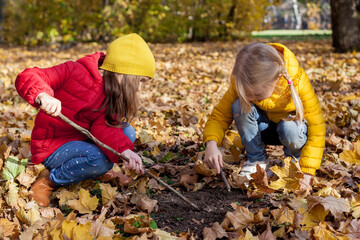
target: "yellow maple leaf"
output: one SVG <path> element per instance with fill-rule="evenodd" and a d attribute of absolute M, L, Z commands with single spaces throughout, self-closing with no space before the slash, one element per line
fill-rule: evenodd
<path fill-rule="evenodd" d="M 40 213 L 38 209 L 34 204 L 33 206 L 26 209 L 23 207 L 21 207 L 20 211 L 17 212 L 16 215 L 19 219 L 21 221 L 24 223 L 31 225 L 32 225 L 37 221 L 41 219 Z M 30 203 L 32 203 L 31 201 Z"/>
<path fill-rule="evenodd" d="M 360 154 L 355 149 L 354 151 L 348 150 L 343 150 L 343 152 L 339 154 L 339 158 L 345 161 L 350 163 L 351 164 L 360 164 Z"/>
<path fill-rule="evenodd" d="M 118 194 L 117 189 L 117 187 L 111 187 L 111 185 L 106 183 L 101 183 L 100 185 L 99 183 L 101 190 L 102 200 L 102 204 L 105 206 L 108 202 L 115 199 Z"/>
<path fill-rule="evenodd" d="M 160 150 L 158 146 L 156 145 L 155 144 L 153 151 L 151 151 L 151 155 L 155 157 L 159 155 L 161 151 Z"/>
<path fill-rule="evenodd" d="M 80 224 L 74 227 L 73 232 L 72 240 L 76 240 L 93 239 L 94 237 L 95 236 L 91 234 L 91 230 L 92 224 L 91 222 L 88 222 L 84 224 Z"/>
<path fill-rule="evenodd" d="M 61 229 L 54 229 L 54 230 L 50 232 L 51 238 L 53 240 L 63 240 L 62 236 L 62 232 Z"/>
<path fill-rule="evenodd" d="M 246 232 L 244 236 L 238 238 L 238 240 L 258 240 L 260 239 L 256 236 L 253 236 L 251 232 L 250 233 L 249 229 L 246 229 Z"/>
<path fill-rule="evenodd" d="M 89 191 L 82 188 L 81 188 L 79 192 L 79 200 L 72 200 L 68 201 L 68 204 L 71 208 L 79 211 L 79 213 L 92 213 L 92 211 L 96 209 L 98 204 L 99 199 L 96 196 L 92 197 L 90 195 Z"/>
<path fill-rule="evenodd" d="M 73 235 L 74 229 L 76 226 L 77 225 L 76 220 L 64 220 L 62 224 L 62 228 L 61 228 L 63 233 L 69 238 L 71 239 Z"/>
<path fill-rule="evenodd" d="M 271 169 L 279 178 L 279 179 L 275 181 L 270 183 L 270 188 L 277 190 L 282 189 L 286 192 L 290 191 L 294 191 L 300 188 L 299 180 L 303 178 L 303 174 L 299 166 L 292 161 L 290 157 L 284 160 L 285 164 L 283 168 L 278 166 L 271 167 Z"/>
<path fill-rule="evenodd" d="M 336 198 L 341 198 L 341 196 L 336 189 L 333 188 L 328 186 L 329 187 L 325 187 L 321 189 L 317 192 L 312 195 L 324 197 L 328 196 L 332 196 Z"/>
<path fill-rule="evenodd" d="M 303 226 L 301 230 L 309 230 L 309 231 L 314 227 L 319 225 L 319 223 L 325 220 L 325 218 L 329 212 L 329 210 L 325 211 L 325 208 L 320 204 L 318 204 L 310 210 L 310 212 L 306 214 L 305 215 L 301 223 Z"/>
<path fill-rule="evenodd" d="M 145 144 L 145 143 L 153 141 L 152 140 L 152 136 L 143 129 L 142 129 L 139 134 L 137 134 L 141 144 Z"/>
<path fill-rule="evenodd" d="M 284 206 L 280 209 L 276 209 L 271 211 L 272 216 L 273 215 L 276 222 L 279 225 L 286 223 L 290 223 L 293 224 L 295 213 L 295 211 L 294 210 L 290 210 L 289 208 Z"/>
<path fill-rule="evenodd" d="M 59 200 L 59 204 L 60 206 L 63 205 L 67 204 L 68 200 L 72 200 L 78 197 L 78 194 L 76 192 L 65 190 L 67 189 L 63 189 L 59 191 L 56 194 L 56 196 Z"/>
<path fill-rule="evenodd" d="M 314 236 L 316 240 L 342 240 L 349 239 L 348 237 L 339 235 L 334 232 L 331 231 L 331 229 L 329 229 L 329 227 L 326 222 L 320 222 L 319 225 L 314 227 Z"/>

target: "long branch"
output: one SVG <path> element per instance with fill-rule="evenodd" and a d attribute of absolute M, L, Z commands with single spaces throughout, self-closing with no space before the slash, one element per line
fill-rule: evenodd
<path fill-rule="evenodd" d="M 129 162 L 129 159 L 123 155 L 112 148 L 105 144 L 100 141 L 95 137 L 87 130 L 78 125 L 72 121 L 62 114 L 60 112 L 59 116 L 62 120 L 81 132 L 100 146 L 110 151 L 116 155 L 122 160 L 128 162 Z M 177 195 L 182 199 L 188 203 L 193 207 L 198 210 L 200 210 L 200 208 L 180 193 L 170 186 L 157 177 L 153 175 L 149 170 L 144 169 L 144 172 L 148 175 L 153 178 L 168 189 L 173 192 Z"/>

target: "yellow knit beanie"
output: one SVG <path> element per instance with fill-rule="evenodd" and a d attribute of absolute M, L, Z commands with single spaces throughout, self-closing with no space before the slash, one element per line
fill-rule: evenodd
<path fill-rule="evenodd" d="M 109 46 L 107 50 L 106 56 L 103 63 L 100 68 L 109 71 L 124 74 L 132 75 L 145 76 L 153 78 L 155 71 L 155 60 L 153 55 L 149 47 L 143 39 L 142 37 L 137 34 L 133 33 L 120 37 L 112 42 Z"/>

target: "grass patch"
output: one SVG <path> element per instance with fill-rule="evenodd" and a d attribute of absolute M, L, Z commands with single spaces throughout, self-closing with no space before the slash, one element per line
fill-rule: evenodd
<path fill-rule="evenodd" d="M 299 30 L 287 29 L 283 29 L 281 30 L 273 30 L 255 31 L 251 32 L 251 37 L 254 38 L 278 38 L 291 40 L 308 39 L 324 39 L 331 38 L 332 34 L 332 30 Z"/>

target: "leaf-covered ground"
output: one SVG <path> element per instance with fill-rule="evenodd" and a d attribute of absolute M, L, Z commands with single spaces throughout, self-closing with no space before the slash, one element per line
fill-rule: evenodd
<path fill-rule="evenodd" d="M 127 174 L 134 179 L 128 187 L 122 186 L 116 178 L 109 181 L 89 180 L 74 186 L 59 189 L 52 194 L 50 207 L 40 209 L 36 203 L 28 199 L 30 186 L 45 167 L 29 163 L 31 156 L 29 147 L 30 135 L 37 110 L 25 103 L 17 94 L 13 84 L 17 74 L 29 66 L 48 67 L 69 60 L 73 60 L 96 51 L 105 51 L 106 46 L 96 44 L 78 45 L 72 48 L 44 47 L 29 49 L 18 47 L 11 48 L 7 47 L 0 48 L 1 57 L 0 80 L 0 167 L 1 171 L 0 206 L 0 239 L 212 239 L 360 239 L 360 197 L 359 193 L 360 173 L 360 89 L 360 53 L 337 54 L 332 52 L 330 40 L 308 40 L 299 42 L 284 42 L 296 55 L 301 65 L 307 72 L 320 100 L 327 126 L 326 143 L 322 166 L 313 182 L 313 191 L 300 191 L 298 182 L 303 176 L 298 167 L 291 159 L 285 159 L 281 146 L 267 146 L 268 155 L 273 159 L 275 176 L 269 179 L 260 170 L 249 184 L 238 176 L 241 163 L 245 158 L 243 150 L 238 148 L 239 138 L 233 126 L 227 133 L 222 149 L 226 163 L 224 170 L 232 188 L 232 193 L 225 192 L 223 181 L 203 164 L 202 129 L 213 107 L 226 91 L 235 55 L 240 47 L 250 42 L 222 42 L 182 44 L 151 44 L 157 63 L 156 77 L 141 90 L 143 102 L 138 118 L 133 124 L 137 130 L 136 150 L 143 158 L 148 170 L 185 195 L 202 209 L 197 211 L 155 181 L 145 176 L 137 176 L 121 167 L 114 167 L 113 171 Z"/>

